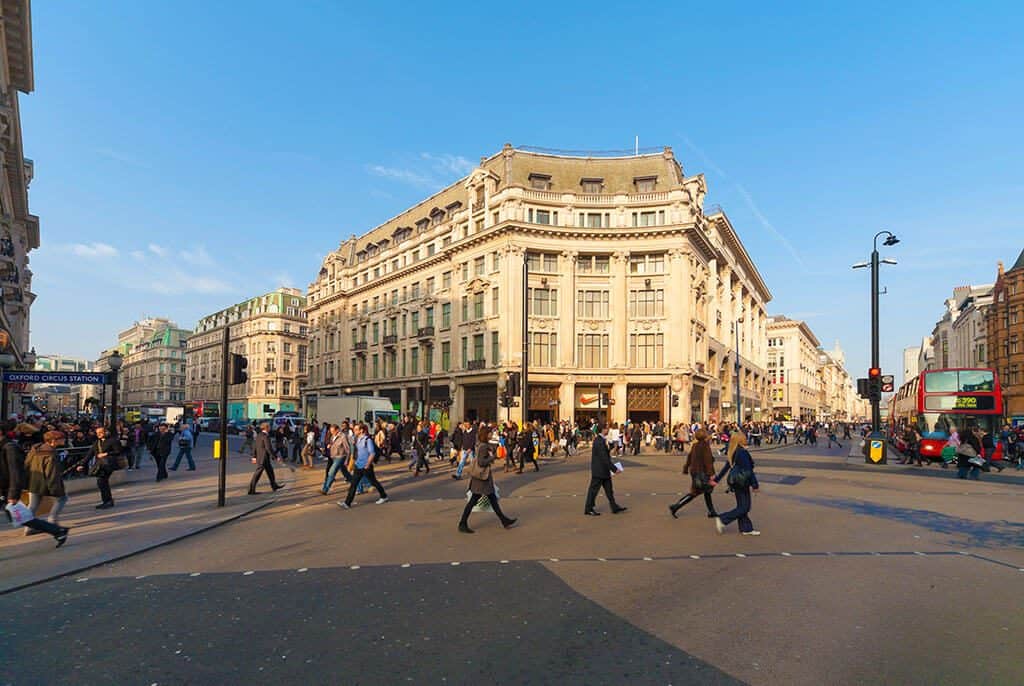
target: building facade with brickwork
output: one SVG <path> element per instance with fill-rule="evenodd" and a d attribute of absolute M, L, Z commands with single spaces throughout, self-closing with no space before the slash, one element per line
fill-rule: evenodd
<path fill-rule="evenodd" d="M 300 388 L 305 378 L 308 349 L 308 333 L 305 310 L 306 298 L 298 289 L 280 288 L 201 318 L 187 344 L 187 370 L 186 399 L 191 402 L 214 403 L 218 409 L 221 401 L 221 373 L 223 361 L 223 338 L 225 326 L 230 326 L 230 351 L 248 357 L 248 384 L 230 385 L 226 417 L 230 419 L 258 419 L 267 417 L 267 411 L 299 411 L 301 401 Z"/>
<path fill-rule="evenodd" d="M 348 392 L 382 394 L 403 410 L 450 404 L 454 418 L 651 420 L 668 417 L 672 393 L 681 399 L 672 412 L 676 421 L 735 417 L 732 405 L 735 355 L 739 354 L 743 415 L 754 416 L 767 409 L 766 345 L 768 289 L 723 210 L 705 205 L 704 175 L 686 176 L 670 148 L 650 154 L 597 157 L 529 151 L 507 145 L 464 178 L 372 230 L 345 241 L 328 255 L 307 293 L 311 341 L 307 412 L 314 414 L 317 397 Z M 525 331 L 529 358 L 529 391 L 518 407 L 498 407 L 508 374 L 521 369 Z M 524 259 L 529 272 L 524 285 Z"/>
<path fill-rule="evenodd" d="M 1009 269 L 1005 271 L 1002 261 L 998 265 L 996 282 L 992 289 L 992 301 L 986 313 L 987 338 L 989 365 L 995 369 L 1000 379 L 1004 397 L 1004 413 L 1007 418 L 1020 424 L 1024 424 L 1024 250 Z"/>

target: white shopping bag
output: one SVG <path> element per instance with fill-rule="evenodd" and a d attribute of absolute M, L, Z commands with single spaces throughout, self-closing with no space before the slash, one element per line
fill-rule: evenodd
<path fill-rule="evenodd" d="M 489 496 L 482 496 L 475 507 L 473 509 L 474 512 L 490 512 L 492 509 Z M 470 500 L 473 494 L 470 490 L 467 490 L 466 495 L 467 501 Z M 497 497 L 499 493 L 498 486 L 494 485 L 495 493 L 495 497 Z"/>
<path fill-rule="evenodd" d="M 23 526 L 27 523 L 35 518 L 34 512 L 23 503 L 19 501 L 12 504 L 8 504 L 5 508 L 11 518 L 12 527 L 17 528 Z"/>

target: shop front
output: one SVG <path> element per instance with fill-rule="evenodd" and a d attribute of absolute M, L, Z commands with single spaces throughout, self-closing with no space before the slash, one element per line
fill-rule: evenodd
<path fill-rule="evenodd" d="M 703 384 L 694 383 L 690 396 L 690 416 L 688 419 L 690 423 L 699 422 L 704 422 L 704 396 L 705 388 Z"/>
<path fill-rule="evenodd" d="M 483 421 L 492 422 L 498 419 L 497 411 L 498 407 L 497 399 L 498 393 L 496 383 L 485 383 L 481 384 L 467 384 L 462 387 L 464 408 L 463 419 L 469 421 Z"/>
<path fill-rule="evenodd" d="M 578 425 L 589 425 L 592 419 L 602 423 L 607 423 L 610 417 L 609 398 L 611 386 L 586 386 L 576 385 L 574 397 L 575 401 L 574 416 Z"/>
<path fill-rule="evenodd" d="M 529 389 L 530 401 L 527 414 L 527 421 L 546 423 L 559 421 L 560 416 L 559 409 L 559 386 L 553 385 L 530 384 Z"/>
<path fill-rule="evenodd" d="M 648 422 L 653 423 L 659 421 L 662 417 L 662 411 L 665 405 L 666 386 L 629 385 L 627 389 L 627 418 L 633 423 Z"/>

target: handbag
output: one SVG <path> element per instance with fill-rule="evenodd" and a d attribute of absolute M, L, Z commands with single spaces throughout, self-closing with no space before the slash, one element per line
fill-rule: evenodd
<path fill-rule="evenodd" d="M 986 464 L 984 460 L 980 457 L 975 456 L 968 459 L 967 461 L 969 464 L 979 468 L 983 468 Z"/>
<path fill-rule="evenodd" d="M 700 492 L 710 492 L 713 488 L 710 483 L 710 478 L 705 472 L 701 471 L 692 474 L 691 476 L 694 489 Z"/>
<path fill-rule="evenodd" d="M 966 443 L 961 443 L 956 452 L 957 455 L 964 456 L 970 458 L 977 457 L 977 451 L 970 444 Z"/>
<path fill-rule="evenodd" d="M 13 528 L 17 528 L 23 526 L 35 518 L 34 512 L 23 503 L 20 501 L 6 505 L 5 509 L 10 519 Z"/>
<path fill-rule="evenodd" d="M 730 488 L 736 489 L 749 488 L 753 475 L 753 471 L 745 468 L 739 468 L 734 466 L 730 471 L 727 478 L 727 482 Z"/>

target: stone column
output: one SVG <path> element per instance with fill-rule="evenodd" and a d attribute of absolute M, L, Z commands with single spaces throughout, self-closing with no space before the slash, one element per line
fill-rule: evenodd
<path fill-rule="evenodd" d="M 574 251 L 566 251 L 561 254 L 560 270 L 562 275 L 560 282 L 559 306 L 558 345 L 558 363 L 561 368 L 572 368 L 576 366 L 574 358 L 576 327 L 575 296 L 576 286 L 576 268 L 578 253 Z"/>
<path fill-rule="evenodd" d="M 560 401 L 559 414 L 561 419 L 568 419 L 575 420 L 575 382 L 574 377 L 568 376 L 561 384 L 559 390 L 559 403 Z"/>
<path fill-rule="evenodd" d="M 690 322 L 690 305 L 692 294 L 690 290 L 689 267 L 688 256 L 678 249 L 668 250 L 665 290 L 665 313 L 667 317 L 667 328 L 665 332 L 665 340 L 664 363 L 667 368 L 688 368 L 693 337 Z"/>
<path fill-rule="evenodd" d="M 629 324 L 627 305 L 628 301 L 627 272 L 628 252 L 617 252 L 612 255 L 610 269 L 611 273 L 610 286 L 610 312 L 612 325 L 609 340 L 609 365 L 613 368 L 623 369 L 629 366 L 628 344 Z"/>
<path fill-rule="evenodd" d="M 625 377 L 620 376 L 616 378 L 612 385 L 610 399 L 614 399 L 614 404 L 610 408 L 610 413 L 611 421 L 621 424 L 627 419 L 627 383 Z"/>
<path fill-rule="evenodd" d="M 408 411 L 408 390 L 404 385 L 400 390 L 400 397 L 401 413 L 403 414 Z"/>

